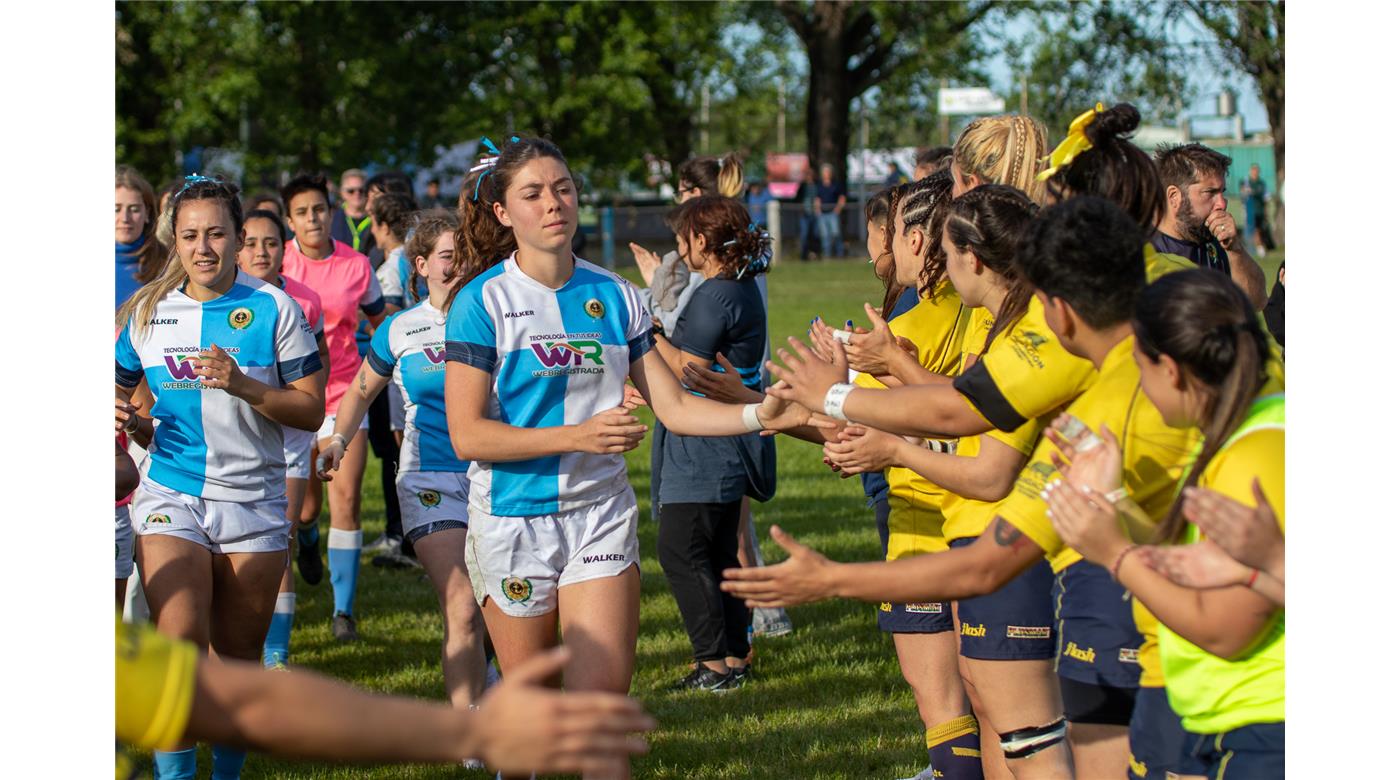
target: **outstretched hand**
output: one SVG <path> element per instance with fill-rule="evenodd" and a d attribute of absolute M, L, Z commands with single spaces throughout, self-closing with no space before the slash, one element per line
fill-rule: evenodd
<path fill-rule="evenodd" d="M 836 565 L 825 557 L 787 535 L 778 525 L 770 527 L 770 536 L 780 547 L 789 553 L 789 558 L 781 563 L 757 567 L 725 569 L 721 590 L 744 600 L 749 608 L 791 606 L 821 600 L 836 595 L 830 579 Z"/>
<path fill-rule="evenodd" d="M 655 729 L 656 723 L 635 699 L 619 694 L 596 692 L 558 692 L 548 682 L 562 671 L 569 658 L 569 650 L 558 648 L 526 660 L 483 697 L 475 718 L 478 742 L 477 754 L 487 765 L 505 774 L 564 773 L 612 777 L 625 775 L 628 756 L 646 753 L 647 745 L 641 734 Z"/>
<path fill-rule="evenodd" d="M 812 410 L 823 410 L 826 394 L 833 385 L 848 381 L 848 363 L 843 343 L 833 339 L 830 344 L 833 354 L 833 362 L 829 363 L 823 360 L 805 344 L 796 338 L 789 337 L 788 341 L 793 351 L 779 348 L 773 356 L 783 362 L 767 361 L 767 366 L 775 380 L 781 380 L 782 387 L 775 385 L 768 388 L 767 392 L 784 400 L 795 401 Z"/>

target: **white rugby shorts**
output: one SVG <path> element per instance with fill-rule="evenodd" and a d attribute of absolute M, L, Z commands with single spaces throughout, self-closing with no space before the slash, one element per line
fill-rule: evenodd
<path fill-rule="evenodd" d="M 285 494 L 249 502 L 230 502 L 210 500 L 178 493 L 146 478 L 139 486 L 130 505 L 133 528 L 139 536 L 164 534 L 191 541 L 215 553 L 275 552 L 288 549 L 291 523 L 286 517 L 287 503 Z"/>
<path fill-rule="evenodd" d="M 414 542 L 434 532 L 454 528 L 466 528 L 468 524 L 468 481 L 464 473 L 433 471 L 400 471 L 396 478 L 396 487 L 402 519 L 403 534 Z"/>
<path fill-rule="evenodd" d="M 621 492 L 588 507 L 556 514 L 524 517 L 500 517 L 471 508 L 465 559 L 479 605 L 489 596 L 504 613 L 516 617 L 529 617 L 547 614 L 558 608 L 558 588 L 594 579 L 615 576 L 640 563 L 637 533 L 638 511 L 633 490 L 628 486 Z"/>
<path fill-rule="evenodd" d="M 311 467 L 311 452 L 315 442 L 316 432 L 302 430 L 283 426 L 284 454 L 286 461 L 286 479 L 309 479 Z"/>
<path fill-rule="evenodd" d="M 336 415 L 327 413 L 321 426 L 316 433 L 316 440 L 318 443 L 327 441 L 335 432 Z M 360 424 L 357 430 L 368 430 L 369 425 L 367 412 L 361 419 Z"/>

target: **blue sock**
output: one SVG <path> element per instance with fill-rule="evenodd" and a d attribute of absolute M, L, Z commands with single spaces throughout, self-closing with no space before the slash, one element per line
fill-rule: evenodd
<path fill-rule="evenodd" d="M 328 538 L 328 557 L 331 583 L 333 588 L 335 612 L 353 615 L 353 604 L 360 563 L 360 552 L 362 545 L 362 531 L 348 531 L 332 528 Z"/>
<path fill-rule="evenodd" d="M 279 662 L 285 664 L 289 658 L 289 647 L 294 618 L 296 599 L 296 592 L 284 592 L 278 594 L 275 607 L 264 644 L 263 663 L 267 668 Z"/>
<path fill-rule="evenodd" d="M 983 774 L 981 759 L 979 726 L 975 716 L 966 715 L 926 730 L 926 743 L 934 777 L 949 780 L 982 780 Z"/>
<path fill-rule="evenodd" d="M 300 526 L 297 532 L 297 538 L 299 546 L 308 547 L 317 546 L 320 537 L 318 524 L 314 522 L 309 524 Z"/>
<path fill-rule="evenodd" d="M 216 745 L 212 747 L 213 761 L 213 771 L 211 776 L 212 780 L 239 780 L 240 774 L 247 755 L 246 751 Z"/>
<path fill-rule="evenodd" d="M 194 780 L 196 772 L 196 751 L 193 747 L 185 750 L 172 752 L 160 751 L 154 751 L 155 777 L 159 780 Z"/>

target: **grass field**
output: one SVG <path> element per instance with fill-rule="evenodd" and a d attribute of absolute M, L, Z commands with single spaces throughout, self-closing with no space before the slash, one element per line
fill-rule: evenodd
<path fill-rule="evenodd" d="M 668 685 L 687 671 L 689 643 L 655 554 L 656 526 L 650 519 L 648 441 L 627 456 L 631 479 L 641 509 L 642 599 L 637 668 L 631 691 L 661 723 L 650 739 L 651 753 L 633 762 L 636 777 L 699 780 L 726 778 L 893 778 L 911 775 L 926 764 L 922 733 L 912 697 L 900 673 L 889 637 L 876 629 L 873 606 L 833 601 L 790 610 L 796 631 L 786 637 L 756 641 L 756 682 L 726 696 L 668 692 Z M 314 589 L 298 581 L 298 610 L 292 642 L 292 662 L 374 691 L 445 701 L 438 655 L 442 630 L 435 594 L 421 571 L 383 570 L 364 560 L 355 609 L 362 641 L 345 646 L 330 637 L 331 590 L 328 578 Z M 783 437 L 778 442 L 780 485 L 775 499 L 754 507 L 765 558 L 781 557 L 767 537 L 767 526 L 776 523 L 836 560 L 874 559 L 879 543 L 858 480 L 840 480 L 823 467 L 815 446 Z M 770 283 L 770 328 L 775 340 L 804 333 L 809 320 L 820 313 L 828 322 L 862 318 L 861 302 L 879 302 L 879 286 L 863 260 L 813 263 L 787 262 L 773 271 Z M 250 754 L 245 778 L 415 778 L 490 777 L 485 772 L 433 766 L 348 766 L 287 762 Z M 383 503 L 376 460 L 371 460 L 364 486 L 363 518 L 366 542 L 383 530 Z M 1271 286 L 1281 253 L 1275 253 L 1263 263 Z M 207 777 L 211 765 L 208 750 L 200 749 L 200 774 Z M 329 526 L 323 513 L 322 537 Z"/>

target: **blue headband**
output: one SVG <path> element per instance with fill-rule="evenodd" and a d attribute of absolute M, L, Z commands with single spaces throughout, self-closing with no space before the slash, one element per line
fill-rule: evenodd
<path fill-rule="evenodd" d="M 188 175 L 184 179 L 185 183 L 177 195 L 182 193 L 195 184 L 206 183 L 219 184 L 218 180 L 197 173 Z"/>

